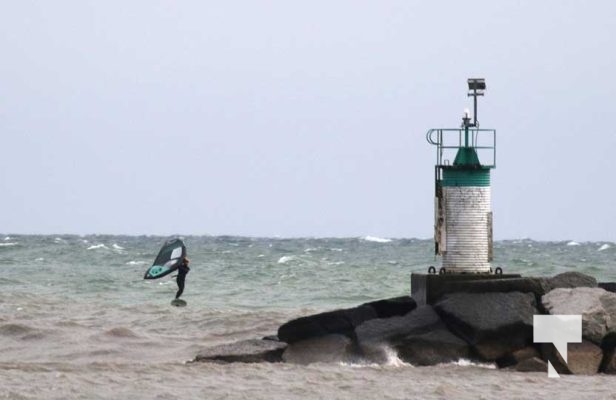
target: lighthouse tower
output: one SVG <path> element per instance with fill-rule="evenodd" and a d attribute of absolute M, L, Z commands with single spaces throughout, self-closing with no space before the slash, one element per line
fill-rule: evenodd
<path fill-rule="evenodd" d="M 486 86 L 484 79 L 468 79 L 469 97 L 473 97 L 474 105 L 473 119 L 466 110 L 460 128 L 448 129 L 430 129 L 426 135 L 427 141 L 437 148 L 437 161 L 435 167 L 435 254 L 442 257 L 442 262 L 439 272 L 443 274 L 466 274 L 470 273 L 483 274 L 491 273 L 492 249 L 492 221 L 490 175 L 491 169 L 495 168 L 496 146 L 496 131 L 492 129 L 480 129 L 477 117 L 477 98 L 483 96 Z"/>

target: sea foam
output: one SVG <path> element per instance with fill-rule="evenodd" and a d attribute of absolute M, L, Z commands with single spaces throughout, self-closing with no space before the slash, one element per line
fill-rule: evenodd
<path fill-rule="evenodd" d="M 604 244 L 597 250 L 599 251 L 603 251 L 608 249 L 612 247 L 608 244 Z"/>
<path fill-rule="evenodd" d="M 383 238 L 372 236 L 366 236 L 362 238 L 362 239 L 369 242 L 382 243 L 388 243 L 392 241 L 391 239 Z"/>
<path fill-rule="evenodd" d="M 454 365 L 464 367 L 476 367 L 488 369 L 497 369 L 497 366 L 493 363 L 486 363 L 476 362 L 466 359 L 458 359 L 460 360 L 449 362 L 451 363 L 445 363 L 445 365 Z"/>
<path fill-rule="evenodd" d="M 279 258 L 278 263 L 279 264 L 285 264 L 291 261 L 293 261 L 297 258 L 294 256 L 283 256 Z"/>

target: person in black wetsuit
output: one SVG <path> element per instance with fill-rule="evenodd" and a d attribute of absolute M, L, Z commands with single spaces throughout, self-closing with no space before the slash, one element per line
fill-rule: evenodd
<path fill-rule="evenodd" d="M 178 299 L 182 294 L 184 290 L 185 282 L 185 278 L 190 269 L 188 265 L 189 265 L 190 261 L 188 258 L 184 257 L 184 258 L 178 269 L 178 274 L 176 280 L 178 286 L 178 290 L 175 298 Z"/>

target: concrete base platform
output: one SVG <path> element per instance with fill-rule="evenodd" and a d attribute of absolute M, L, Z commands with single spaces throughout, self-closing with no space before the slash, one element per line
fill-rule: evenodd
<path fill-rule="evenodd" d="M 445 294 L 454 292 L 465 291 L 460 289 L 468 282 L 479 281 L 483 282 L 488 281 L 501 281 L 507 283 L 504 281 L 516 280 L 522 277 L 518 274 L 457 274 L 431 274 L 411 273 L 411 295 L 418 305 L 428 304 L 432 305 L 441 297 Z"/>

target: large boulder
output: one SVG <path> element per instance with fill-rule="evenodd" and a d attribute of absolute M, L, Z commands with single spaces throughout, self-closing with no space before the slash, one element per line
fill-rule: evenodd
<path fill-rule="evenodd" d="M 332 334 L 300 341 L 289 344 L 282 356 L 283 361 L 290 363 L 305 365 L 318 362 L 325 363 L 331 363 L 348 362 L 354 360 L 356 355 L 352 341 L 346 336 L 338 334 Z"/>
<path fill-rule="evenodd" d="M 437 330 L 421 334 L 411 334 L 399 340 L 394 347 L 397 352 L 400 359 L 413 365 L 422 366 L 433 365 L 455 361 L 464 358 L 469 358 L 469 348 L 468 343 L 453 334 L 446 329 L 442 328 Z"/>
<path fill-rule="evenodd" d="M 550 286 L 552 290 L 558 288 L 596 287 L 598 286 L 597 280 L 592 276 L 573 271 L 563 273 L 559 274 L 553 277 L 548 280 Z"/>
<path fill-rule="evenodd" d="M 515 365 L 515 370 L 519 372 L 547 372 L 548 370 L 547 362 L 538 357 L 533 357 L 522 360 L 519 363 Z"/>
<path fill-rule="evenodd" d="M 224 362 L 228 363 L 233 362 L 253 363 L 264 362 L 281 362 L 283 353 L 288 344 L 271 340 L 259 340 L 255 339 L 220 345 L 204 349 L 199 352 L 194 360 L 198 362 Z"/>
<path fill-rule="evenodd" d="M 598 283 L 598 287 L 599 287 L 607 291 L 614 293 L 616 293 L 616 282 L 602 282 Z"/>
<path fill-rule="evenodd" d="M 355 328 L 365 321 L 379 317 L 374 308 L 367 305 L 364 305 L 354 308 L 338 310 L 302 317 L 289 321 L 278 328 L 278 336 L 280 340 L 288 343 L 292 343 L 312 338 L 333 334 L 341 334 L 349 337 L 353 337 Z"/>
<path fill-rule="evenodd" d="M 602 364 L 601 371 L 607 374 L 615 374 L 616 376 L 616 351 L 612 350 L 607 352 L 604 355 L 604 359 Z"/>
<path fill-rule="evenodd" d="M 531 293 L 511 292 L 507 293 L 452 293 L 445 296 L 434 307 L 451 331 L 468 342 L 480 358 L 486 361 L 495 361 L 517 350 L 532 344 L 533 326 L 533 315 L 539 313 L 536 307 L 535 296 Z"/>
<path fill-rule="evenodd" d="M 571 289 L 562 288 L 553 290 L 542 297 L 541 301 L 543 306 L 548 313 L 554 315 L 582 315 L 582 336 L 600 345 L 606 336 L 616 334 L 616 293 L 608 292 L 600 288 L 579 287 Z"/>
<path fill-rule="evenodd" d="M 401 316 L 405 315 L 413 310 L 417 307 L 417 304 L 413 298 L 409 296 L 402 296 L 398 297 L 375 301 L 363 304 L 363 305 L 372 307 L 375 311 L 378 318 L 388 318 L 396 316 Z"/>
<path fill-rule="evenodd" d="M 540 354 L 538 350 L 533 346 L 529 346 L 513 352 L 511 356 L 513 360 L 517 363 L 519 363 L 527 359 L 536 358 L 540 357 Z"/>
<path fill-rule="evenodd" d="M 436 329 L 444 328 L 444 325 L 440 318 L 431 306 L 424 305 L 401 317 L 394 317 L 383 319 L 375 319 L 367 321 L 356 328 L 355 335 L 360 349 L 364 358 L 370 361 L 381 363 L 386 362 L 389 358 L 389 353 L 388 349 L 393 347 L 399 343 L 402 339 L 410 335 L 419 335 L 431 332 Z"/>
<path fill-rule="evenodd" d="M 549 343 L 542 344 L 542 354 L 545 361 L 550 361 L 557 373 L 563 374 L 589 375 L 598 373 L 603 357 L 603 353 L 600 347 L 589 341 L 584 340 L 580 343 L 568 343 L 567 352 L 567 363 L 565 363 L 562 357 L 553 344 Z"/>
<path fill-rule="evenodd" d="M 376 343 L 392 343 L 399 339 L 412 334 L 419 334 L 428 332 L 438 327 L 442 327 L 443 323 L 438 315 L 430 305 L 424 305 L 401 317 L 394 317 L 383 319 L 374 319 L 365 322 L 355 329 L 356 338 L 360 344 L 369 342 Z"/>
<path fill-rule="evenodd" d="M 533 346 L 528 346 L 521 349 L 512 352 L 504 357 L 497 360 L 496 361 L 499 368 L 504 368 L 518 365 L 529 359 L 536 358 L 540 358 L 541 356 L 540 352 Z"/>

